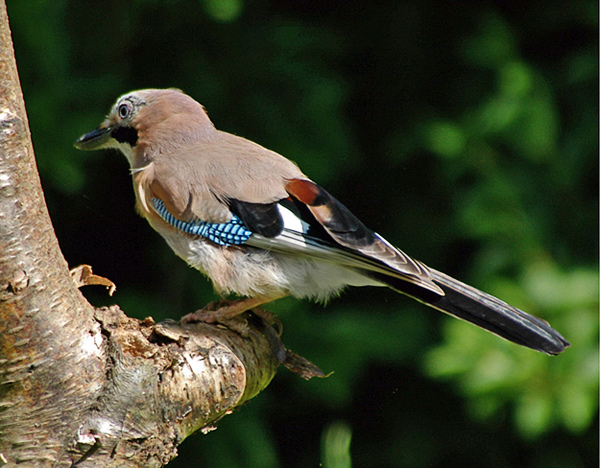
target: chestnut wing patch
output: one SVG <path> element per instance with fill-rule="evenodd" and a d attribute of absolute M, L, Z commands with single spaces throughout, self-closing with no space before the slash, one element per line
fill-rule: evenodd
<path fill-rule="evenodd" d="M 298 179 L 293 179 L 286 187 L 289 193 L 307 206 L 314 217 L 332 237 L 335 241 L 344 246 L 354 249 L 374 244 L 376 238 L 375 233 L 364 225 L 348 208 L 336 199 L 324 189 L 310 181 Z"/>

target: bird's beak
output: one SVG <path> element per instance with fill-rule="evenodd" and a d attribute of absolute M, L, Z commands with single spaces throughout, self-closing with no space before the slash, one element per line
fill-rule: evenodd
<path fill-rule="evenodd" d="M 110 140 L 113 127 L 107 122 L 103 122 L 99 127 L 81 136 L 74 144 L 77 149 L 84 150 L 92 150 L 101 149 L 107 147 Z"/>

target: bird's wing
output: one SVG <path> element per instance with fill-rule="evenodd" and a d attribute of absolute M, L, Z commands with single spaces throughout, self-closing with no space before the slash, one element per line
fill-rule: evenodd
<path fill-rule="evenodd" d="M 228 199 L 232 212 L 255 234 L 248 239 L 247 245 L 297 255 L 318 258 L 368 272 L 401 279 L 439 295 L 443 295 L 443 291 L 430 279 L 427 267 L 416 261 L 394 247 L 377 234 L 369 229 L 343 205 L 331 195 L 313 182 L 305 178 L 295 178 L 286 180 L 287 197 L 267 204 L 255 204 L 236 199 Z"/>

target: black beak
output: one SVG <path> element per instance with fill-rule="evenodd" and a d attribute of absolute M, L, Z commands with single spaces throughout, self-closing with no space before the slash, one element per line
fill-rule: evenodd
<path fill-rule="evenodd" d="M 111 135 L 112 127 L 104 124 L 101 125 L 101 126 L 81 136 L 74 144 L 77 149 L 84 150 L 94 150 L 106 147 Z"/>

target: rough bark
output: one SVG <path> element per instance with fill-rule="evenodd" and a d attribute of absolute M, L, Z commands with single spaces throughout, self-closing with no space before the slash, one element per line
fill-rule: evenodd
<path fill-rule="evenodd" d="M 286 353 L 275 331 L 256 316 L 247 314 L 231 322 L 229 326 L 167 322 L 156 325 L 151 318 L 141 322 L 128 317 L 116 307 L 95 310 L 82 295 L 70 275 L 67 264 L 60 251 L 45 204 L 37 171 L 15 61 L 6 8 L 3 0 L 0 5 L 0 220 L 0 464 L 41 467 L 80 466 L 159 467 L 175 457 L 177 445 L 190 434 L 210 425 L 254 396 L 268 384 Z M 304 373 L 306 362 L 288 352 L 288 367 Z M 304 375 L 317 375 L 311 369 Z"/>

